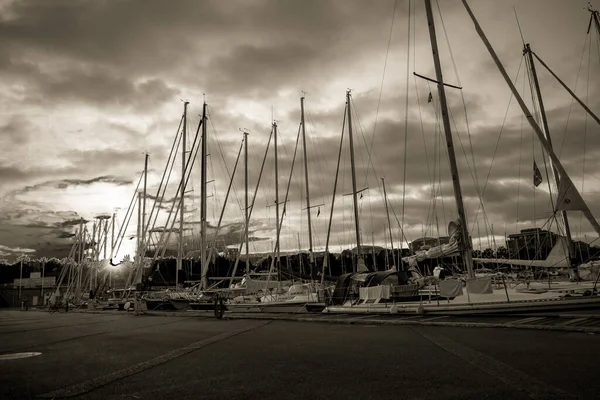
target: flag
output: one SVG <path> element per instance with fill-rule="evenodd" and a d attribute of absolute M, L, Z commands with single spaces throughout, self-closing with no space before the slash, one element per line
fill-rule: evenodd
<path fill-rule="evenodd" d="M 538 187 L 542 182 L 543 181 L 541 173 L 537 166 L 537 165 L 534 159 L 533 170 L 533 183 L 535 187 Z"/>
<path fill-rule="evenodd" d="M 428 99 L 428 103 L 431 103 L 433 99 L 432 94 L 433 93 L 429 92 Z"/>

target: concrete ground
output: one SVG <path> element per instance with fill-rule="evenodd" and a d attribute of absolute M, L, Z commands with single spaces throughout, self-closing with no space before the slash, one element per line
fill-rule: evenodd
<path fill-rule="evenodd" d="M 104 399 L 355 399 L 570 399 L 600 397 L 600 381 L 597 377 L 600 336 L 586 333 L 428 326 L 351 325 L 286 321 L 226 320 L 195 316 L 137 316 L 121 313 L 101 314 L 0 311 L 0 398 L 14 399 L 49 398 Z M 37 356 L 7 360 L 7 355 L 19 352 L 40 352 Z"/>

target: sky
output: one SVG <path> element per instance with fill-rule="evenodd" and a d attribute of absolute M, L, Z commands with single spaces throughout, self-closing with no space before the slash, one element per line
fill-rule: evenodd
<path fill-rule="evenodd" d="M 330 247 L 333 251 L 355 246 L 348 131 L 345 127 L 335 207 L 331 207 L 347 89 L 351 89 L 357 190 L 366 189 L 359 194 L 359 217 L 362 243 L 391 246 L 381 177 L 385 180 L 394 247 L 422 236 L 443 236 L 456 213 L 436 86 L 412 74 L 436 77 L 423 1 L 401 0 L 229 0 L 225 1 L 87 0 L 0 0 L 0 200 L 0 258 L 11 261 L 23 254 L 33 257 L 66 257 L 82 218 L 91 231 L 95 216 L 116 214 L 117 228 L 121 227 L 144 165 L 144 153 L 149 153 L 148 193 L 156 194 L 183 111 L 183 100 L 188 101 L 188 150 L 192 143 L 204 102 L 208 103 L 208 238 L 212 240 L 244 132 L 248 132 L 248 188 L 251 202 L 274 118 L 278 125 L 279 201 L 283 202 L 289 180 L 290 186 L 280 245 L 286 251 L 309 248 L 302 140 L 289 178 L 300 119 L 300 97 L 305 96 L 306 133 L 313 247 L 322 250 L 326 245 L 329 219 L 332 215 Z M 555 230 L 542 148 L 477 34 L 460 0 L 432 1 L 444 80 L 463 89 L 446 88 L 453 135 L 469 228 L 476 248 L 504 245 L 504 236 L 532 226 Z M 600 50 L 597 32 L 586 33 L 590 15 L 583 0 L 470 0 L 470 6 L 526 103 L 534 111 L 522 48 L 524 39 L 555 73 L 596 113 L 600 112 Z M 538 62 L 537 69 L 555 151 L 594 214 L 600 216 L 600 128 Z M 271 141 L 250 224 L 250 252 L 272 251 L 275 237 L 275 158 Z M 217 241 L 222 245 L 238 246 L 244 230 L 244 160 L 242 155 Z M 194 165 L 185 204 L 186 252 L 198 248 L 200 161 Z M 577 211 L 569 213 L 574 238 L 590 242 L 599 237 Z M 120 255 L 134 252 L 137 211 L 128 226 Z M 165 196 L 171 200 L 182 171 L 179 155 Z M 155 230 L 165 228 L 171 203 L 162 203 Z M 544 182 L 535 189 L 532 183 L 533 160 L 544 174 Z M 168 240 L 173 249 L 178 241 L 175 233 Z"/>

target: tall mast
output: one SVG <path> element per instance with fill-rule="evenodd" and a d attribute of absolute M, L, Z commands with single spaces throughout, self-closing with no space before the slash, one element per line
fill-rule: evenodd
<path fill-rule="evenodd" d="M 111 260 L 113 256 L 114 258 L 114 253 L 115 241 L 114 236 L 115 238 L 115 229 L 116 217 L 116 213 L 113 213 L 112 217 L 111 230 L 111 250 L 110 255 L 111 253 Z M 109 270 L 109 287 L 112 288 L 112 270 Z"/>
<path fill-rule="evenodd" d="M 207 105 L 204 101 L 202 115 L 201 160 L 201 217 L 200 215 L 201 223 L 201 230 L 200 235 L 201 245 L 201 282 L 202 288 L 206 289 L 208 287 L 207 276 L 209 262 L 206 258 L 206 205 L 207 194 L 206 187 L 206 161 L 207 153 L 206 120 L 206 113 Z"/>
<path fill-rule="evenodd" d="M 103 242 L 104 246 L 103 247 L 103 259 L 106 260 L 107 258 L 108 238 L 108 222 L 105 218 L 104 231 L 103 237 L 104 235 Z"/>
<path fill-rule="evenodd" d="M 321 280 L 321 283 L 323 283 L 325 274 L 325 268 L 328 267 L 328 271 L 331 276 L 331 267 L 329 264 L 329 244 L 331 233 L 331 229 L 333 217 L 333 213 L 337 188 L 340 166 L 341 156 L 343 147 L 344 131 L 346 123 L 347 108 L 345 106 L 343 122 L 342 125 L 342 130 L 340 138 L 340 143 L 338 153 L 338 157 L 335 176 L 331 207 L 330 215 L 328 225 L 325 248 L 325 255 L 323 263 L 323 268 Z"/>
<path fill-rule="evenodd" d="M 386 188 L 384 178 L 381 178 L 383 187 L 384 194 L 384 198 L 386 211 L 388 225 L 390 244 L 391 242 L 392 256 L 392 266 L 393 266 L 395 270 L 397 267 L 395 262 L 394 247 L 392 232 L 389 214 L 389 210 L 387 196 Z"/>
<path fill-rule="evenodd" d="M 591 14 L 590 16 L 590 20 L 588 30 L 588 34 L 590 29 L 592 21 L 593 21 L 596 28 L 597 33 L 600 37 L 600 13 L 598 10 L 594 10 L 591 5 L 592 4 L 588 2 L 588 10 Z"/>
<path fill-rule="evenodd" d="M 565 193 L 559 193 L 559 199 L 567 195 L 571 198 L 564 198 L 561 207 L 567 207 L 574 202 L 570 209 L 581 211 L 598 235 L 600 235 L 600 225 L 592 213 L 587 204 L 575 186 L 558 158 L 545 138 L 541 129 L 533 117 L 503 66 L 470 8 L 466 0 L 461 0 L 474 24 L 475 28 L 491 56 L 514 96 L 518 102 L 524 114 L 537 136 L 542 145 L 551 158 L 554 165 L 559 173 L 565 189 Z"/>
<path fill-rule="evenodd" d="M 179 285 L 179 272 L 182 268 L 183 258 L 183 234 L 184 212 L 185 179 L 186 153 L 187 113 L 187 107 L 189 102 L 185 101 L 184 104 L 183 129 L 182 134 L 182 170 L 180 188 L 180 215 L 179 238 L 179 246 L 177 260 L 176 283 L 176 287 L 180 286 Z"/>
<path fill-rule="evenodd" d="M 279 190 L 278 159 L 278 143 L 277 124 L 274 120 L 272 125 L 273 129 L 274 141 L 274 153 L 275 161 L 274 159 L 275 175 L 275 199 L 276 221 L 276 255 L 275 253 L 276 261 L 276 267 L 279 274 L 280 270 L 280 235 L 279 210 Z"/>
<path fill-rule="evenodd" d="M 531 72 L 540 110 L 544 133 L 544 135 L 550 147 L 552 148 L 552 144 L 547 117 L 539 83 L 530 45 L 525 43 L 524 52 L 527 56 L 528 62 Z M 563 210 L 557 213 L 557 221 L 564 227 L 567 240 L 568 253 L 569 257 L 567 262 L 570 266 L 570 260 L 573 255 L 573 243 L 570 228 L 566 211 Z M 556 184 L 557 194 L 560 181 L 560 177 L 551 157 L 548 156 L 551 169 L 551 180 Z M 552 185 L 549 181 L 549 186 L 553 186 Z"/>
<path fill-rule="evenodd" d="M 249 239 L 248 235 L 249 227 L 249 216 L 248 193 L 248 138 L 247 140 L 248 133 L 244 131 L 244 150 L 245 172 L 245 220 L 245 258 L 246 264 L 245 271 L 247 275 L 250 271 L 249 260 Z"/>
<path fill-rule="evenodd" d="M 89 265 L 89 289 L 91 292 L 93 285 L 93 276 L 94 278 L 93 271 L 94 273 L 93 268 L 95 264 L 96 258 L 96 237 L 98 226 L 98 222 L 94 221 L 93 225 L 92 238 L 91 236 L 92 254 L 91 259 Z"/>
<path fill-rule="evenodd" d="M 358 212 L 358 204 L 356 180 L 355 163 L 353 140 L 351 112 L 351 94 L 349 89 L 346 94 L 347 102 L 348 130 L 350 147 L 351 163 L 352 182 L 353 192 L 353 202 L 355 222 L 355 228 L 357 247 L 357 265 L 358 267 L 358 262 L 362 256 L 360 238 L 360 232 Z"/>
<path fill-rule="evenodd" d="M 304 160 L 305 178 L 307 213 L 308 227 L 309 249 L 310 258 L 309 259 L 311 277 L 313 272 L 314 255 L 313 250 L 312 235 L 311 212 L 310 196 L 309 187 L 309 176 L 308 167 L 307 150 L 306 139 L 305 124 L 304 101 L 304 95 L 301 98 L 301 123 L 302 129 L 303 151 Z"/>
<path fill-rule="evenodd" d="M 147 182 L 148 164 L 149 154 L 147 153 L 145 154 L 144 173 L 144 177 L 143 196 L 142 200 L 141 223 L 141 232 L 140 243 L 141 247 L 140 258 L 140 265 L 141 265 L 144 255 L 146 251 L 145 247 L 146 245 L 145 241 L 146 229 L 146 220 L 145 222 L 146 214 L 146 208 L 147 186 Z"/>
<path fill-rule="evenodd" d="M 425 0 L 426 12 L 428 21 L 430 38 L 434 62 L 442 116 L 451 171 L 454 193 L 458 215 L 461 226 L 461 245 L 462 256 L 467 269 L 469 279 L 475 278 L 472 259 L 472 246 L 469 238 L 467 221 L 463 203 L 462 192 L 455 154 L 453 144 L 452 134 L 448 112 L 447 103 L 439 55 L 435 28 L 433 14 L 431 4 L 431 0 Z"/>

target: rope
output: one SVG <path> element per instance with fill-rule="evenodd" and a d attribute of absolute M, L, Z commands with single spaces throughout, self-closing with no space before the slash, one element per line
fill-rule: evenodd
<path fill-rule="evenodd" d="M 394 23 L 397 4 L 397 0 L 395 0 L 393 9 L 392 14 L 392 18 L 388 38 L 387 47 L 383 70 L 382 75 L 378 100 L 374 123 L 371 142 L 369 149 L 369 155 L 372 153 L 373 149 L 375 135 L 378 119 L 385 77 L 390 48 Z M 365 182 L 367 181 L 367 177 L 368 169 L 365 169 Z M 409 2 L 409 14 L 410 12 L 410 0 Z M 409 25 L 410 28 L 410 22 Z"/>
<path fill-rule="evenodd" d="M 408 14 L 409 16 L 407 30 L 407 53 L 406 76 L 405 110 L 405 121 L 404 144 L 403 174 L 402 204 L 401 219 L 401 230 L 404 226 L 405 214 L 406 186 L 407 168 L 408 129 L 408 110 L 409 88 L 409 80 L 410 50 L 411 28 L 411 1 L 409 0 L 408 4 L 409 6 Z"/>
<path fill-rule="evenodd" d="M 585 113 L 584 128 L 583 158 L 582 175 L 581 196 L 585 195 L 584 194 L 585 186 L 585 178 L 586 156 L 586 152 L 588 120 L 588 113 Z M 592 40 L 589 41 L 588 62 L 587 84 L 586 89 L 586 103 L 589 103 L 589 82 L 591 67 L 591 50 Z M 581 240 L 581 231 L 582 225 L 583 213 L 580 213 L 580 218 L 579 225 L 580 233 L 579 235 Z"/>

